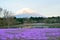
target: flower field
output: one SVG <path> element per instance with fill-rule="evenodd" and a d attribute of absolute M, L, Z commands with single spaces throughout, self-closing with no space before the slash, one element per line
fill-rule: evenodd
<path fill-rule="evenodd" d="M 0 29 L 0 40 L 60 40 L 60 28 L 11 28 L 9 29 Z"/>

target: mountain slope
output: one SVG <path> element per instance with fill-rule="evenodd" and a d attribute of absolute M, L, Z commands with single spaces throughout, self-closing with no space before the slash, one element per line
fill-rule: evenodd
<path fill-rule="evenodd" d="M 39 14 L 35 13 L 28 14 L 30 13 L 24 13 L 26 14 L 20 14 L 15 16 L 18 18 L 24 18 L 35 17 L 45 17 Z"/>

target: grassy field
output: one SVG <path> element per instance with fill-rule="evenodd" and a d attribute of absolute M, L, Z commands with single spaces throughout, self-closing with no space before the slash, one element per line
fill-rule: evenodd
<path fill-rule="evenodd" d="M 26 23 L 24 24 L 17 25 L 5 26 L 1 27 L 0 25 L 0 28 L 60 28 L 60 23 Z"/>

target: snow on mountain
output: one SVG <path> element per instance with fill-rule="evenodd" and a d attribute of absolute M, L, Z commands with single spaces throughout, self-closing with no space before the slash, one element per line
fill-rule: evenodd
<path fill-rule="evenodd" d="M 15 14 L 17 18 L 24 18 L 35 17 L 45 17 L 41 15 L 41 14 L 34 10 L 30 8 L 24 8 L 22 9 L 17 11 L 16 14 Z"/>

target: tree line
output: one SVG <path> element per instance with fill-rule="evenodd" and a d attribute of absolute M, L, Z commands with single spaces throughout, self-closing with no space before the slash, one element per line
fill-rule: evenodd
<path fill-rule="evenodd" d="M 50 17 L 46 18 L 42 17 L 36 17 L 24 18 L 16 18 L 16 21 L 23 23 L 60 23 L 60 16 L 56 16 L 58 17 Z"/>

